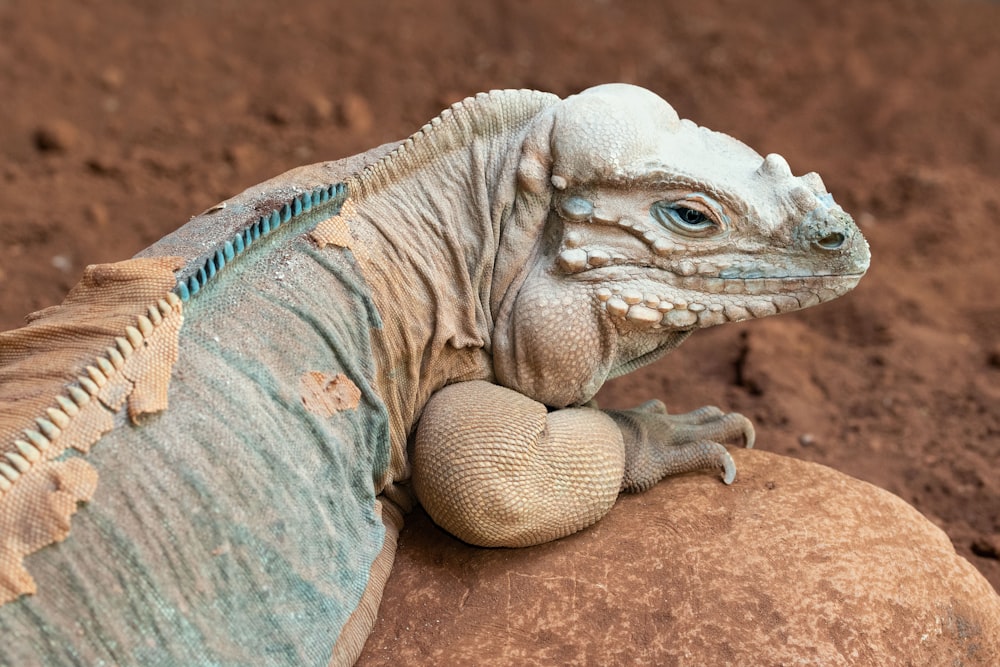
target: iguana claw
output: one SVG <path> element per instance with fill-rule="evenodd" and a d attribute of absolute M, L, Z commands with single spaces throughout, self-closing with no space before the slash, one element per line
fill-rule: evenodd
<path fill-rule="evenodd" d="M 735 463 L 731 455 L 726 450 L 720 457 L 723 470 L 723 481 L 726 485 L 730 485 L 735 481 L 736 473 L 736 468 Z"/>
<path fill-rule="evenodd" d="M 628 491 L 643 491 L 667 476 L 710 468 L 722 468 L 724 484 L 732 484 L 736 476 L 736 467 L 732 457 L 721 443 L 740 437 L 747 448 L 752 448 L 755 442 L 755 431 L 749 419 L 738 413 L 724 413 L 717 407 L 707 406 L 691 412 L 677 415 L 668 415 L 661 402 L 653 400 L 645 403 L 632 410 L 608 412 L 622 430 L 626 453 L 626 467 L 621 489 Z"/>

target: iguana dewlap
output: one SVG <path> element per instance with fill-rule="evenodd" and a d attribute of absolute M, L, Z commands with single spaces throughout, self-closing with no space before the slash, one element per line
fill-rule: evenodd
<path fill-rule="evenodd" d="M 741 437 L 752 446 L 754 429 L 744 417 L 711 408 L 670 416 L 657 401 L 631 411 L 604 412 L 588 403 L 606 380 L 649 363 L 680 344 L 693 329 L 807 307 L 843 294 L 856 284 L 869 265 L 868 244 L 814 174 L 795 178 L 781 156 L 761 157 L 740 142 L 680 119 L 666 102 L 639 87 L 608 84 L 566 99 L 531 91 L 493 91 L 455 105 L 403 143 L 354 158 L 296 169 L 218 205 L 127 262 L 91 267 L 63 305 L 36 313 L 25 328 L 0 334 L 0 597 L 0 665 L 327 665 L 353 662 L 372 624 L 411 487 L 436 522 L 472 544 L 519 546 L 555 539 L 597 522 L 623 490 L 642 490 L 673 473 L 716 467 L 731 484 L 736 469 L 721 442 Z"/>

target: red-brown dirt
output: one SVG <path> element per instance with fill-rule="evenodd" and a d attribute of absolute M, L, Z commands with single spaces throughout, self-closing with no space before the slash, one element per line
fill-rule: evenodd
<path fill-rule="evenodd" d="M 124 259 L 217 201 L 296 165 L 345 156 L 409 134 L 453 100 L 489 88 L 532 87 L 566 95 L 602 81 L 626 81 L 647 86 L 670 100 L 683 116 L 742 139 L 760 151 L 783 153 L 797 173 L 818 170 L 840 203 L 854 214 L 872 244 L 870 276 L 847 298 L 799 314 L 701 332 L 666 360 L 609 386 L 600 397 L 610 407 L 632 404 L 657 395 L 676 411 L 711 403 L 749 415 L 757 425 L 759 447 L 832 466 L 899 494 L 945 530 L 961 553 L 1000 588 L 1000 294 L 1000 196 L 996 177 L 1000 169 L 1000 4 L 978 0 L 868 2 L 861 0 L 678 3 L 661 0 L 562 2 L 429 0 L 421 3 L 233 0 L 154 2 L 0 0 L 0 324 L 2 330 L 19 326 L 25 313 L 59 302 L 87 264 Z"/>

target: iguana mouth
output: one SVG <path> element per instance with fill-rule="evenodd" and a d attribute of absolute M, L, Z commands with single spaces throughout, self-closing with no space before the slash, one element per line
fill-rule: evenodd
<path fill-rule="evenodd" d="M 616 280 L 624 272 L 651 272 L 665 276 L 667 282 L 674 284 L 678 281 L 715 280 L 721 290 L 723 284 L 735 281 L 768 280 L 808 280 L 825 277 L 847 278 L 863 276 L 867 270 L 867 262 L 860 266 L 846 266 L 844 271 L 828 268 L 805 274 L 800 267 L 767 266 L 762 262 L 733 265 L 719 264 L 708 259 L 686 258 L 669 264 L 638 261 L 619 255 L 613 255 L 600 249 L 586 250 L 579 248 L 566 248 L 557 255 L 556 264 L 563 273 L 574 276 L 595 275 Z"/>
<path fill-rule="evenodd" d="M 816 289 L 841 290 L 848 291 L 845 285 L 854 286 L 866 272 L 810 274 L 733 275 L 703 274 L 676 271 L 658 266 L 630 263 L 582 270 L 573 274 L 573 278 L 585 278 L 587 282 L 598 287 L 598 291 L 603 286 L 615 291 L 615 285 L 633 282 L 660 286 L 664 289 L 671 290 L 677 289 L 694 294 L 700 294 L 707 298 L 717 295 L 774 295 L 796 293 Z"/>
<path fill-rule="evenodd" d="M 654 329 L 666 328 L 674 330 L 710 326 L 730 321 L 738 321 L 806 308 L 835 298 L 849 291 L 860 279 L 863 274 L 753 278 L 723 278 L 700 276 L 681 276 L 664 269 L 638 269 L 626 272 L 617 267 L 602 270 L 600 279 L 592 281 L 596 288 L 593 293 L 611 318 L 624 320 L 632 325 Z"/>

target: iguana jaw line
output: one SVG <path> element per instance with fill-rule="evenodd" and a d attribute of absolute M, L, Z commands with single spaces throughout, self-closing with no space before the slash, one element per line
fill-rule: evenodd
<path fill-rule="evenodd" d="M 624 262 L 601 267 L 589 267 L 580 271 L 563 273 L 571 274 L 573 278 L 585 278 L 588 282 L 600 284 L 655 276 L 653 282 L 662 282 L 674 287 L 681 287 L 711 294 L 716 293 L 741 294 L 745 293 L 756 294 L 755 291 L 738 289 L 735 285 L 759 285 L 769 290 L 774 289 L 778 294 L 786 285 L 793 285 L 797 281 L 821 281 L 825 279 L 832 279 L 857 282 L 867 271 L 843 273 L 773 273 L 775 266 L 769 269 L 773 272 L 765 275 L 762 271 L 755 271 L 753 276 L 721 276 L 720 273 L 692 275 L 653 265 Z"/>
<path fill-rule="evenodd" d="M 657 270 L 654 277 L 647 268 L 642 277 L 626 277 L 601 270 L 605 278 L 594 282 L 594 295 L 611 319 L 641 329 L 683 330 L 739 321 L 802 309 L 836 298 L 854 287 L 864 274 L 747 279 L 726 279 L 680 276 L 664 270 Z M 713 289 L 704 289 L 710 283 Z"/>

